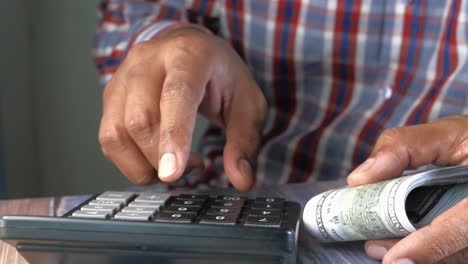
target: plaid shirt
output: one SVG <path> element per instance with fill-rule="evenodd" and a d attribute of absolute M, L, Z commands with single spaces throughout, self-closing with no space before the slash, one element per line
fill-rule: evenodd
<path fill-rule="evenodd" d="M 103 81 L 107 81 L 125 56 L 126 50 L 136 43 L 153 38 L 163 30 L 186 23 L 196 23 L 205 27 L 227 40 L 243 59 L 269 102 L 269 108 L 263 143 L 259 154 L 256 172 L 256 184 L 270 184 L 343 178 L 356 166 L 366 159 L 381 132 L 387 128 L 427 122 L 444 116 L 468 113 L 468 75 L 467 52 L 468 30 L 467 26 L 468 1 L 414 0 L 227 0 L 158 1 L 105 0 L 99 5 L 100 21 L 97 33 L 96 61 Z M 222 177 L 222 147 L 224 142 L 222 129 L 210 126 L 202 140 L 200 150 L 209 164 L 203 177 L 185 177 L 182 184 L 212 186 L 226 186 L 226 177 Z"/>

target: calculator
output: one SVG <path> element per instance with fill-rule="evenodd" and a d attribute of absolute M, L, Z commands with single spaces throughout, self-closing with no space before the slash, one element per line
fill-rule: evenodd
<path fill-rule="evenodd" d="M 31 263 L 198 263 L 296 263 L 297 241 L 301 208 L 298 203 L 275 197 L 216 196 L 195 194 L 143 193 L 106 191 L 85 201 L 60 217 L 18 216 L 4 216 L 0 218 L 0 239 L 12 244 Z"/>

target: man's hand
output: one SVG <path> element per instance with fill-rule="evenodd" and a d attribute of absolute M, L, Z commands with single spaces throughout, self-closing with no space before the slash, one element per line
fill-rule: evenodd
<path fill-rule="evenodd" d="M 391 129 L 384 132 L 379 138 L 373 151 L 368 160 L 351 173 L 348 179 L 348 183 L 353 186 L 375 182 L 398 176 L 408 167 L 415 168 L 432 163 L 440 165 L 468 165 L 468 116 L 454 116 L 438 120 L 428 124 Z M 429 225 L 416 231 L 403 239 L 377 240 L 367 241 L 365 247 L 367 254 L 374 258 L 383 259 L 383 263 L 432 263 L 440 261 L 450 263 L 466 263 L 468 256 L 468 197 L 438 217 Z"/>
<path fill-rule="evenodd" d="M 183 175 L 185 171 L 196 166 L 202 166 L 203 162 L 190 152 L 193 131 L 198 110 L 211 121 L 226 129 L 226 143 L 224 151 L 224 166 L 230 181 L 238 190 L 247 191 L 252 186 L 252 168 L 260 141 L 266 110 L 266 101 L 241 59 L 227 43 L 219 38 L 194 28 L 180 28 L 163 34 L 156 39 L 139 44 L 131 48 L 127 56 L 104 90 L 103 97 L 103 113 L 99 134 L 99 139 L 104 155 L 115 163 L 118 168 L 135 184 L 146 184 L 156 181 L 156 170 L 160 179 L 169 182 L 174 181 Z"/>

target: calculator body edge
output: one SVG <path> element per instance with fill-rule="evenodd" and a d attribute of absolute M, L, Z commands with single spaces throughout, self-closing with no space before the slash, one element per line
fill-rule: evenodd
<path fill-rule="evenodd" d="M 159 223 L 113 220 L 85 219 L 61 217 L 33 216 L 4 216 L 0 218 L 0 239 L 4 240 L 15 247 L 25 258 L 33 263 L 177 263 L 296 263 L 300 207 L 297 203 L 287 201 L 286 215 L 280 228 L 276 228 L 245 226 L 233 226 L 173 223 Z"/>

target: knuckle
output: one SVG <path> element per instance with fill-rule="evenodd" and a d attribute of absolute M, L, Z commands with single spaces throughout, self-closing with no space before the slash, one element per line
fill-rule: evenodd
<path fill-rule="evenodd" d="M 150 134 L 154 125 L 154 123 L 151 117 L 151 115 L 143 111 L 135 110 L 128 114 L 126 115 L 125 122 L 125 126 L 129 134 L 133 137 L 138 137 L 140 138 Z"/>
<path fill-rule="evenodd" d="M 408 145 L 404 138 L 405 128 L 391 128 L 384 130 L 377 140 L 374 150 L 378 149 L 379 150 L 385 150 L 391 159 L 395 161 L 397 165 L 398 164 L 408 164 L 410 161 L 410 145 Z"/>
<path fill-rule="evenodd" d="M 190 146 L 191 141 L 191 137 L 190 133 L 185 133 L 186 129 L 182 127 L 179 127 L 174 124 L 172 124 L 174 122 L 170 122 L 171 124 L 170 124 L 160 130 L 160 141 L 163 142 L 176 141 L 179 146 Z"/>
<path fill-rule="evenodd" d="M 451 235 L 450 239 L 453 243 L 447 243 L 446 238 L 441 236 L 435 235 L 435 234 L 439 233 L 435 230 L 440 229 L 440 226 L 445 226 L 444 221 L 440 221 L 436 218 L 432 223 L 428 225 L 425 233 L 426 237 L 425 241 L 430 241 L 431 245 L 429 248 L 430 250 L 430 254 L 427 254 L 428 261 L 433 262 L 437 261 L 452 254 L 451 247 L 455 246 L 459 239 Z"/>
<path fill-rule="evenodd" d="M 161 93 L 161 100 L 165 102 L 179 101 L 182 100 L 188 103 L 194 103 L 195 101 L 193 89 L 192 90 L 193 85 L 189 81 L 178 79 L 171 79 L 166 81 L 165 85 Z"/>
<path fill-rule="evenodd" d="M 450 254 L 450 250 L 445 246 L 440 244 L 436 244 L 431 247 L 432 254 L 431 255 L 431 262 L 440 260 L 441 259 L 442 259 Z"/>
<path fill-rule="evenodd" d="M 165 139 L 177 137 L 179 133 L 177 132 L 178 130 L 174 125 L 170 125 L 164 128 L 163 128 L 160 134 L 161 139 Z"/>
<path fill-rule="evenodd" d="M 122 126 L 118 125 L 108 127 L 104 128 L 103 127 L 100 131 L 98 139 L 100 144 L 102 148 L 106 150 L 104 154 L 104 155 L 109 156 L 109 152 L 116 151 L 121 151 L 125 149 L 127 144 L 126 143 L 126 138 L 125 134 L 126 134 L 125 130 Z"/>
<path fill-rule="evenodd" d="M 136 63 L 129 67 L 127 72 L 126 75 L 127 82 L 129 82 L 135 79 L 143 76 L 148 73 L 148 66 L 142 63 Z"/>
<path fill-rule="evenodd" d="M 171 38 L 170 44 L 171 52 L 169 53 L 167 58 L 173 62 L 170 64 L 178 64 L 182 61 L 187 61 L 187 57 L 188 58 L 194 59 L 199 62 L 206 61 L 210 61 L 214 53 L 215 49 L 209 40 L 210 36 L 208 36 L 204 33 L 197 33 L 193 34 L 179 34 Z"/>
<path fill-rule="evenodd" d="M 380 136 L 378 140 L 379 141 L 385 143 L 391 144 L 395 144 L 399 145 L 404 142 L 402 142 L 402 132 L 403 134 L 402 128 L 391 128 L 384 130 L 382 134 Z"/>
<path fill-rule="evenodd" d="M 112 91 L 110 90 L 112 90 L 111 81 L 104 87 L 104 88 L 102 92 L 102 97 L 105 102 L 109 97 Z"/>
<path fill-rule="evenodd" d="M 154 49 L 152 43 L 149 41 L 145 41 L 147 42 L 142 42 L 135 45 L 131 47 L 128 53 L 127 58 L 131 60 L 139 60 L 146 57 L 151 53 L 152 53 Z"/>
<path fill-rule="evenodd" d="M 451 152 L 452 154 L 452 156 L 455 161 L 459 161 L 461 162 L 465 160 L 468 160 L 468 132 L 465 131 L 465 135 L 461 136 L 459 140 L 456 140 Z"/>
<path fill-rule="evenodd" d="M 205 48 L 208 46 L 207 39 L 209 36 L 202 32 L 196 31 L 190 31 L 190 34 L 179 34 L 173 37 L 170 44 L 184 52 L 186 52 L 190 54 L 196 54 L 200 51 L 204 51 L 209 49 Z M 197 52 L 195 52 L 195 50 L 197 50 Z M 197 49 L 192 48 L 194 47 Z"/>
<path fill-rule="evenodd" d="M 101 147 L 101 151 L 103 155 L 107 160 L 111 160 L 112 159 L 111 156 L 110 152 L 105 148 L 103 147 Z"/>

